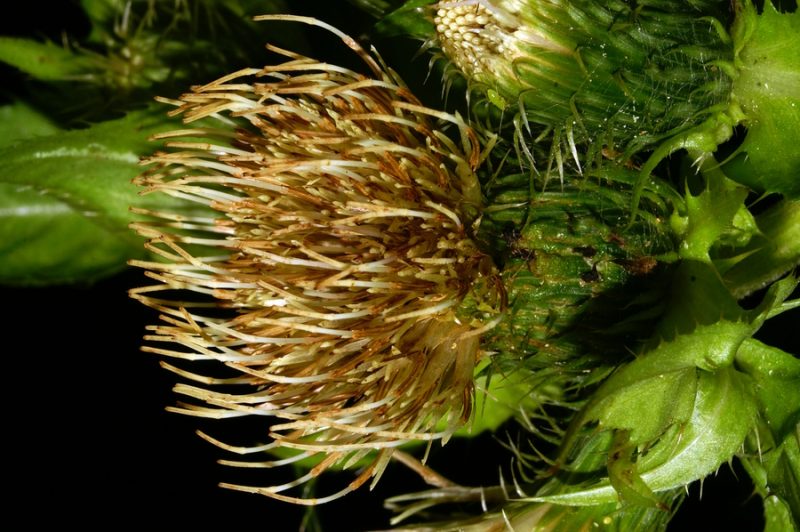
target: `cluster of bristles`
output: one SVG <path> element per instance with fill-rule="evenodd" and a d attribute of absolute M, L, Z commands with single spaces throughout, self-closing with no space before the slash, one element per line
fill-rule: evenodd
<path fill-rule="evenodd" d="M 163 323 L 152 327 L 146 350 L 184 361 L 216 361 L 236 371 L 234 376 L 202 375 L 182 364 L 166 366 L 196 384 L 181 384 L 175 389 L 190 399 L 174 411 L 215 418 L 256 415 L 276 418 L 263 445 L 237 449 L 211 439 L 226 449 L 242 452 L 289 450 L 291 457 L 257 463 L 267 468 L 316 457 L 319 465 L 291 483 L 268 487 L 228 486 L 302 504 L 316 504 L 341 496 L 382 473 L 394 448 L 408 441 L 446 439 L 469 419 L 480 333 L 495 323 L 498 314 L 461 315 L 457 307 L 468 293 L 494 308 L 501 299 L 491 260 L 477 249 L 470 237 L 482 197 L 474 172 L 482 156 L 476 135 L 460 118 L 423 107 L 392 72 L 348 37 L 321 22 L 298 17 L 278 16 L 261 18 L 297 20 L 322 26 L 339 35 L 369 65 L 371 77 L 270 46 L 286 60 L 278 65 L 242 70 L 196 88 L 173 103 L 186 122 L 201 121 L 199 126 L 158 135 L 168 148 L 144 161 L 151 167 L 137 180 L 147 193 L 166 194 L 210 208 L 209 216 L 186 216 L 176 212 L 139 211 L 153 220 L 134 225 L 162 261 L 137 262 L 158 284 L 134 290 L 132 296 L 161 312 Z M 331 467 L 365 463 L 369 463 L 348 486 L 331 496 L 303 499 L 283 494 Z M 455 129 L 457 143 L 436 128 L 446 123 Z"/>

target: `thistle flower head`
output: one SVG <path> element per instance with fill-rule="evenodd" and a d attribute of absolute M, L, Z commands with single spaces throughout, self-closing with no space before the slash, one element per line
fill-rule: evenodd
<path fill-rule="evenodd" d="M 369 66 L 370 76 L 269 46 L 285 60 L 277 65 L 240 70 L 181 96 L 173 113 L 199 125 L 159 135 L 168 148 L 144 161 L 150 166 L 137 180 L 147 193 L 167 194 L 210 207 L 211 216 L 189 218 L 175 213 L 142 211 L 154 220 L 134 225 L 161 262 L 137 262 L 157 284 L 132 291 L 132 296 L 161 312 L 163 323 L 152 327 L 147 350 L 181 360 L 218 362 L 236 371 L 230 379 L 167 366 L 195 383 L 175 388 L 191 401 L 173 410 L 213 418 L 260 415 L 275 417 L 266 445 L 242 449 L 219 443 L 220 447 L 241 452 L 292 449 L 293 457 L 258 463 L 267 468 L 319 455 L 320 463 L 303 477 L 284 485 L 259 488 L 228 486 L 302 504 L 318 504 L 340 496 L 382 473 L 395 447 L 411 440 L 446 439 L 470 417 L 473 371 L 480 355 L 479 334 L 495 322 L 497 301 L 492 262 L 470 240 L 482 199 L 474 171 L 482 159 L 478 137 L 460 118 L 423 107 L 391 70 L 345 35 L 317 20 L 277 15 L 263 18 L 296 20 L 325 27 L 341 37 Z M 301 499 L 284 493 L 335 465 L 347 467 L 368 456 L 372 460 L 353 482 L 336 494 L 316 499 Z M 477 313 L 459 312 L 460 302 L 468 296 L 482 302 Z M 437 128 L 450 125 L 456 141 Z"/>

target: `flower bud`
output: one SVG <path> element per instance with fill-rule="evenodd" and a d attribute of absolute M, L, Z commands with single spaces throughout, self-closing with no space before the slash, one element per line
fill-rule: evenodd
<path fill-rule="evenodd" d="M 431 5 L 430 16 L 436 29 L 432 41 L 472 84 L 474 91 L 505 112 L 519 113 L 514 122 L 518 135 L 525 131 L 533 138 L 551 138 L 551 164 L 572 157 L 578 168 L 604 155 L 628 160 L 633 154 L 700 123 L 712 107 L 727 100 L 731 81 L 719 66 L 733 58 L 728 39 L 715 30 L 721 26 L 714 16 L 724 16 L 727 2 L 703 0 L 688 3 L 662 0 L 640 4 L 578 0 L 447 0 Z"/>

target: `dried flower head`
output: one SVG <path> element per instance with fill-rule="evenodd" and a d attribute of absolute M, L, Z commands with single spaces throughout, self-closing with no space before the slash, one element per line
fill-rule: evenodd
<path fill-rule="evenodd" d="M 164 323 L 150 327 L 149 343 L 147 351 L 189 361 L 217 361 L 239 373 L 231 379 L 166 366 L 196 383 L 175 388 L 191 401 L 172 410 L 213 418 L 263 414 L 280 420 L 271 426 L 268 444 L 238 449 L 208 438 L 224 448 L 244 453 L 290 449 L 292 457 L 256 463 L 267 468 L 317 456 L 319 464 L 294 482 L 263 488 L 228 486 L 302 504 L 318 504 L 339 497 L 382 473 L 394 448 L 408 441 L 446 439 L 469 419 L 480 333 L 497 322 L 501 297 L 492 262 L 469 238 L 479 219 L 481 195 L 474 171 L 482 159 L 478 137 L 459 117 L 424 108 L 392 71 L 343 33 L 317 20 L 288 16 L 267 16 L 258 18 L 292 20 L 322 26 L 337 35 L 362 58 L 371 71 L 371 77 L 271 46 L 267 47 L 286 59 L 280 65 L 243 69 L 182 95 L 173 113 L 201 125 L 159 135 L 168 148 L 144 161 L 151 167 L 137 179 L 147 193 L 167 194 L 212 208 L 210 217 L 187 217 L 177 213 L 140 211 L 154 220 L 134 226 L 163 261 L 137 262 L 157 284 L 133 290 L 131 296 L 160 311 Z M 372 461 L 345 489 L 326 497 L 306 500 L 284 494 L 335 465 L 347 467 L 368 456 Z M 459 310 L 463 298 L 480 302 L 471 313 Z M 456 142 L 436 128 L 447 124 L 458 134 Z"/>

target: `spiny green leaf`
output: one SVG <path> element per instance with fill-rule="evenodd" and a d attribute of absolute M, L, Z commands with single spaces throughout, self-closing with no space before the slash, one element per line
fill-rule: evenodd
<path fill-rule="evenodd" d="M 701 261 L 710 261 L 709 252 L 719 241 L 721 237 L 725 236 L 734 228 L 734 224 L 743 208 L 743 203 L 747 196 L 747 189 L 737 185 L 718 172 L 706 174 L 707 182 L 706 188 L 699 195 L 694 195 L 687 191 L 686 198 L 686 220 L 682 233 L 683 241 L 679 249 L 680 256 L 685 259 Z"/>
<path fill-rule="evenodd" d="M 716 301 L 726 291 L 709 264 L 701 262 L 684 261 L 675 276 L 690 283 L 678 291 L 687 298 L 685 307 L 675 304 L 676 314 L 667 314 L 661 324 L 660 343 L 610 377 L 594 394 L 569 428 L 559 459 L 565 466 L 580 436 L 591 422 L 599 421 L 599 429 L 627 434 L 629 448 L 639 450 L 639 460 L 627 467 L 622 457 L 619 466 L 630 477 L 625 486 L 629 499 L 632 492 L 639 492 L 641 501 L 650 498 L 648 490 L 657 491 L 678 487 L 703 478 L 733 456 L 755 424 L 757 403 L 753 378 L 739 371 L 734 362 L 737 352 L 760 326 L 774 308 L 786 299 L 798 282 L 793 277 L 774 283 L 756 310 L 743 310 L 727 295 L 728 300 Z M 608 478 L 598 484 L 572 490 L 566 489 L 534 500 L 583 505 L 601 504 L 614 498 L 616 482 Z M 649 489 L 636 490 L 638 474 Z M 707 291 L 706 299 L 694 297 Z M 614 459 L 609 459 L 609 466 L 616 466 Z"/>
<path fill-rule="evenodd" d="M 135 216 L 128 210 L 131 205 L 157 210 L 167 199 L 155 196 L 141 196 L 130 180 L 141 172 L 140 157 L 154 150 L 157 145 L 148 141 L 148 135 L 174 126 L 160 113 L 141 111 L 120 119 L 95 125 L 87 129 L 28 139 L 0 150 L 0 183 L 2 187 L 2 216 L 0 220 L 0 238 L 4 243 L 4 252 L 0 257 L 0 281 L 8 283 L 40 283 L 65 282 L 92 278 L 121 268 L 127 259 L 142 255 L 141 240 L 126 228 Z"/>
<path fill-rule="evenodd" d="M 800 200 L 784 200 L 756 217 L 757 230 L 748 245 L 728 251 L 729 258 L 713 260 L 722 277 L 734 297 L 740 298 L 764 287 L 800 264 Z"/>
<path fill-rule="evenodd" d="M 764 506 L 764 511 L 765 525 L 764 532 L 775 532 L 798 531 L 798 525 L 796 525 L 791 513 L 785 502 L 775 495 L 767 497 L 763 502 Z"/>
<path fill-rule="evenodd" d="M 613 374 L 594 394 L 567 436 L 567 441 L 581 425 L 594 420 L 600 421 L 601 428 L 631 431 L 632 443 L 641 444 L 654 440 L 671 426 L 687 422 L 696 408 L 697 396 L 701 393 L 697 388 L 699 382 L 697 368 L 712 370 L 718 367 L 729 367 L 742 341 L 753 333 L 751 324 L 721 320 L 709 325 L 698 325 L 690 334 L 681 334 L 661 344 Z M 570 449 L 568 444 L 562 452 L 562 459 Z"/>
<path fill-rule="evenodd" d="M 143 254 L 143 248 L 137 243 L 132 243 L 122 227 L 115 232 L 94 223 L 92 219 L 75 210 L 71 206 L 55 197 L 40 192 L 34 189 L 6 183 L 0 183 L 0 269 L 0 284 L 39 284 L 62 283 L 94 279 L 114 273 L 124 267 L 126 260 Z"/>
<path fill-rule="evenodd" d="M 649 463 L 647 454 L 642 460 L 641 469 L 646 471 L 642 477 L 655 490 L 683 486 L 695 480 L 701 479 L 729 460 L 741 447 L 743 441 L 755 422 L 755 402 L 751 394 L 751 382 L 731 367 L 714 372 L 698 371 L 698 391 L 692 418 L 672 442 L 664 441 L 657 444 L 670 449 L 671 456 L 668 461 L 657 465 Z M 677 448 L 670 447 L 674 442 Z"/>
<path fill-rule="evenodd" d="M 749 339 L 742 344 L 736 355 L 737 366 L 753 378 L 762 413 L 775 441 L 779 442 L 790 436 L 800 423 L 800 360 L 788 353 L 754 339 Z"/>
<path fill-rule="evenodd" d="M 697 371 L 697 393 L 691 419 L 681 427 L 666 434 L 639 458 L 638 467 L 642 479 L 651 490 L 655 492 L 677 488 L 704 477 L 717 469 L 720 465 L 729 460 L 740 447 L 755 420 L 755 402 L 752 398 L 748 379 L 730 367 L 715 372 Z M 602 504 L 617 500 L 618 495 L 608 478 L 599 482 L 579 489 L 541 497 L 535 497 L 527 500 L 580 506 Z"/>
<path fill-rule="evenodd" d="M 772 315 L 797 286 L 797 279 L 792 275 L 771 284 L 762 301 L 755 309 L 744 310 L 723 283 L 714 266 L 703 262 L 683 261 L 676 271 L 671 288 L 672 293 L 668 308 L 657 327 L 653 342 L 661 342 L 682 335 L 689 335 L 701 325 L 720 326 L 725 323 L 739 331 L 739 344 L 757 331 L 761 324 Z M 726 347 L 722 346 L 729 340 L 722 340 L 722 344 L 709 337 L 704 365 L 697 364 L 705 369 L 728 365 L 732 363 L 738 344 L 728 343 Z"/>
<path fill-rule="evenodd" d="M 130 182 L 140 171 L 139 158 L 156 148 L 146 140 L 153 132 L 166 129 L 170 122 L 156 114 L 143 112 L 130 114 L 125 118 L 99 124 L 85 130 L 72 131 L 29 140 L 17 146 L 0 151 L 0 182 L 28 187 L 61 200 L 77 211 L 98 218 L 98 223 L 115 227 L 126 226 L 132 218 L 128 210 L 138 191 Z"/>
<path fill-rule="evenodd" d="M 733 324 L 743 319 L 743 311 L 736 300 L 722 282 L 716 269 L 711 265 L 705 262 L 687 260 L 682 262 L 676 270 L 671 283 L 668 307 L 657 327 L 656 334 L 653 340 L 657 342 L 671 339 L 677 335 L 691 333 L 699 325 L 715 325 L 721 320 Z M 709 336 L 708 353 L 716 360 L 731 363 L 735 350 L 716 350 L 712 356 L 714 338 Z M 752 328 L 746 325 L 741 329 L 741 341 L 752 333 Z M 716 326 L 727 327 L 725 324 Z"/>
<path fill-rule="evenodd" d="M 663 371 L 649 377 L 638 380 L 602 401 L 593 409 L 597 414 L 601 427 L 609 426 L 626 431 L 631 444 L 640 444 L 654 440 L 673 424 L 682 424 L 689 420 L 693 409 L 696 395 L 697 378 L 695 368 L 684 368 L 673 371 Z"/>
<path fill-rule="evenodd" d="M 792 198 L 800 198 L 800 149 L 800 63 L 800 11 L 781 13 L 767 0 L 762 15 L 758 15 L 749 0 L 740 11 L 734 33 L 737 56 L 738 76 L 735 80 L 732 92 L 746 114 L 747 135 L 740 149 L 740 154 L 724 167 L 724 172 L 732 178 L 758 191 L 781 193 Z"/>

